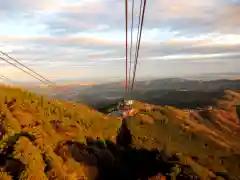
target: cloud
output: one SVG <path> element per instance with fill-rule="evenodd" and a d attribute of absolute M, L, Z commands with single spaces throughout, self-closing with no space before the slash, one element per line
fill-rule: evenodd
<path fill-rule="evenodd" d="M 58 0 L 43 0 L 39 1 L 25 0 L 10 0 L 6 1 L 2 1 L 0 5 L 0 10 L 3 11 L 21 11 L 38 10 L 47 10 L 54 9 L 54 7 L 58 7 L 60 5 Z"/>
<path fill-rule="evenodd" d="M 180 59 L 189 60 L 202 59 L 210 58 L 214 59 L 218 58 L 231 57 L 239 57 L 240 55 L 240 53 L 218 53 L 216 54 L 185 54 L 175 55 L 171 55 L 156 57 L 149 57 L 148 60 L 168 60 L 166 61 L 173 60 L 182 60 Z"/>
<path fill-rule="evenodd" d="M 238 18 L 240 15 L 240 3 L 236 4 L 227 4 L 218 10 L 217 14 L 214 19 L 215 21 L 214 25 L 216 29 L 218 29 L 223 32 L 228 33 L 238 33 L 240 28 L 240 19 Z"/>
<path fill-rule="evenodd" d="M 75 77 L 80 77 L 88 75 L 85 73 L 87 72 L 81 71 L 81 73 L 78 69 L 74 68 L 68 69 L 57 68 L 51 69 L 51 71 L 50 72 L 48 68 L 46 71 L 46 68 L 34 68 L 34 70 L 45 77 L 54 81 L 54 80 L 61 79 L 65 79 Z M 17 81 L 38 81 L 29 75 L 24 73 L 20 70 L 16 68 L 8 66 L 9 67 L 1 67 L 0 70 L 1 74 L 5 75 L 9 75 L 7 76 L 10 80 Z M 17 76 L 17 80 L 16 78 Z"/>
<path fill-rule="evenodd" d="M 41 16 L 42 20 L 40 20 L 52 34 L 70 34 L 85 30 L 94 30 L 98 29 L 107 30 L 114 28 L 124 28 L 124 1 L 110 0 L 84 0 L 73 2 L 52 0 L 48 1 L 14 0 L 7 1 L 4 1 L 0 6 L 0 10 L 5 12 L 20 11 L 32 12 L 29 18 L 33 15 L 36 17 Z M 184 33 L 188 33 L 214 31 L 236 32 L 239 25 L 239 10 L 240 4 L 229 1 L 217 0 L 200 1 L 198 0 L 183 0 L 179 1 L 175 0 L 155 0 L 147 2 L 145 26 L 152 28 L 161 27 L 165 26 L 169 28 L 173 31 L 179 31 Z M 135 10 L 135 17 L 137 21 L 137 15 L 139 3 L 137 0 Z M 131 1 L 129 1 L 129 7 L 131 7 Z M 114 8 L 114 11 L 110 10 Z M 129 16 L 131 13 L 129 10 Z M 45 14 L 47 12 L 51 12 L 49 13 Z"/>
<path fill-rule="evenodd" d="M 114 79 L 124 78 L 125 58 L 125 24 L 124 1 L 114 0 L 81 0 L 77 1 L 67 0 L 45 0 L 41 1 L 21 0 L 8 0 L 0 4 L 0 13 L 1 17 L 0 26 L 1 30 L 0 35 L 0 49 L 8 53 L 25 64 L 41 72 L 54 79 L 66 76 L 72 77 L 77 77 L 92 78 L 96 77 L 106 79 L 110 77 Z M 139 56 L 139 72 L 138 77 L 151 76 L 154 74 L 158 76 L 179 74 L 190 73 L 217 71 L 238 71 L 236 67 L 240 65 L 238 58 L 240 45 L 239 24 L 240 4 L 232 1 L 222 0 L 210 0 L 206 1 L 192 0 L 153 0 L 147 2 L 146 13 Z M 135 1 L 136 5 L 134 12 L 133 46 L 135 50 L 139 1 Z M 11 77 L 21 77 L 21 79 L 27 78 L 0 61 L 0 64 L 11 69 L 0 68 L 0 73 L 12 74 Z M 131 9 L 131 1 L 129 1 L 129 9 Z M 129 32 L 129 46 L 130 44 L 130 30 Z M 132 12 L 129 11 L 129 18 Z"/>
<path fill-rule="evenodd" d="M 216 32 L 222 32 L 233 33 L 238 32 L 239 26 L 239 21 L 240 9 L 239 11 L 240 4 L 228 1 L 216 0 L 203 1 L 195 0 L 183 0 L 179 1 L 173 0 L 161 0 L 157 1 L 152 1 L 148 3 L 148 8 L 146 11 L 146 24 L 150 27 L 156 27 L 156 24 L 167 27 L 173 31 L 176 31 L 183 35 L 188 36 L 195 35 L 203 33 Z"/>
<path fill-rule="evenodd" d="M 6 43 L 11 43 L 15 42 L 16 44 L 20 43 L 30 44 L 41 45 L 47 44 L 49 46 L 53 45 L 54 46 L 79 46 L 79 45 L 84 46 L 92 47 L 103 46 L 108 46 L 106 47 L 118 45 L 122 42 L 116 42 L 107 40 L 100 37 L 99 38 L 95 37 L 91 37 L 77 36 L 73 37 L 67 36 L 58 37 L 52 36 L 38 36 L 40 37 L 35 36 L 17 37 L 12 36 L 10 37 L 3 36 L 2 38 L 0 35 L 1 40 Z M 14 44 L 13 46 L 12 44 L 12 49 L 14 49 Z M 15 44 L 15 46 L 16 48 L 17 46 Z M 10 50 L 10 46 L 8 49 Z M 24 47 L 20 47 L 18 48 L 22 48 Z"/>
<path fill-rule="evenodd" d="M 107 9 L 106 8 L 106 3 L 109 3 L 109 1 L 103 0 L 82 0 L 80 1 L 76 1 L 75 3 L 67 4 L 63 5 L 59 11 L 60 12 L 68 12 L 77 13 L 92 14 L 93 12 L 96 13 L 106 13 Z"/>

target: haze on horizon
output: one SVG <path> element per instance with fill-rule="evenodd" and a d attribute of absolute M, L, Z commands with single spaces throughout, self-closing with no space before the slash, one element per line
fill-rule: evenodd
<path fill-rule="evenodd" d="M 124 1 L 116 0 L 44 0 L 40 1 L 24 0 L 10 0 L 1 2 L 0 7 L 0 49 L 51 80 L 68 79 L 73 79 L 85 81 L 92 81 L 98 79 L 105 81 L 124 79 L 125 55 L 124 42 L 125 38 L 124 13 Z M 240 30 L 240 0 L 210 0 L 206 1 L 192 0 L 152 0 L 147 2 L 146 13 L 144 24 L 142 40 L 137 73 L 137 79 L 146 78 L 156 78 L 176 76 L 190 76 L 199 74 L 218 73 L 239 73 L 240 61 Z M 8 65 L 0 60 L 0 74 L 16 81 L 32 81 L 31 77 Z M 135 13 L 134 33 L 136 42 L 136 28 L 138 8 Z M 141 0 L 135 0 L 137 8 Z M 129 8 L 131 5 L 131 0 L 129 0 Z"/>

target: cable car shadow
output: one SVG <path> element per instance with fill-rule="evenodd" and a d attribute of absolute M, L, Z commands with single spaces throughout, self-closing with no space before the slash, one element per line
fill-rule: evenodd
<path fill-rule="evenodd" d="M 131 132 L 127 126 L 126 119 L 123 119 L 122 122 L 122 124 L 119 130 L 116 140 L 117 145 L 121 146 L 125 148 L 129 148 L 131 146 L 132 142 L 132 136 Z"/>
<path fill-rule="evenodd" d="M 164 151 L 153 150 L 149 150 L 142 148 L 138 149 L 131 147 L 132 140 L 132 136 L 130 130 L 128 129 L 125 121 L 123 121 L 122 126 L 119 131 L 117 138 L 117 142 L 115 143 L 109 140 L 93 139 L 89 137 L 86 138 L 87 142 L 86 144 L 81 143 L 72 141 L 67 141 L 59 145 L 55 150 L 56 153 L 62 157 L 69 153 L 71 157 L 78 162 L 83 163 L 86 165 L 93 166 L 97 167 L 98 171 L 98 175 L 97 180 L 108 180 L 112 179 L 119 180 L 125 179 L 126 180 L 148 179 L 151 177 L 159 175 L 159 174 L 164 175 L 168 178 L 170 178 L 170 174 L 175 164 L 167 160 Z M 61 152 L 61 148 L 66 150 L 66 146 L 68 153 Z M 180 160 L 176 157 L 170 157 L 167 159 L 172 160 L 170 159 Z"/>

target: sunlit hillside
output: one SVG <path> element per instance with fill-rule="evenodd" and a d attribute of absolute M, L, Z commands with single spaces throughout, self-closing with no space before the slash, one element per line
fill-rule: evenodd
<path fill-rule="evenodd" d="M 56 148 L 61 144 L 69 141 L 77 143 L 85 143 L 86 139 L 90 137 L 94 139 L 115 141 L 118 129 L 121 125 L 121 121 L 116 118 L 107 117 L 99 113 L 84 105 L 74 105 L 74 104 L 46 98 L 24 90 L 1 86 L 0 91 L 1 131 L 1 165 L 2 176 L 10 179 L 10 175 L 14 179 L 31 179 L 32 176 L 35 179 L 78 179 L 86 174 L 82 173 L 85 165 L 77 162 L 70 158 L 67 160 L 62 158 Z M 94 166 L 89 174 L 96 171 Z"/>
<path fill-rule="evenodd" d="M 133 117 L 124 120 L 119 117 L 111 117 L 96 111 L 87 105 L 75 104 L 45 97 L 17 88 L 0 86 L 0 111 L 1 115 L 0 128 L 0 179 L 32 179 L 36 180 L 53 179 L 68 180 L 93 179 L 156 179 L 162 177 L 173 177 L 185 179 L 212 179 L 236 179 L 240 174 L 240 157 L 239 152 L 240 148 L 239 121 L 239 94 L 232 91 L 226 91 L 226 96 L 218 102 L 217 106 L 204 109 L 192 110 L 182 110 L 168 106 L 162 107 L 134 101 L 133 109 L 137 112 Z"/>
<path fill-rule="evenodd" d="M 136 147 L 144 147 L 148 149 L 158 148 L 159 149 L 165 149 L 165 151 L 171 154 L 175 153 L 179 155 L 180 159 L 185 156 L 189 160 L 188 164 L 194 169 L 196 173 L 200 175 L 202 179 L 207 179 L 207 175 L 215 179 L 216 174 L 221 173 L 225 174 L 228 179 L 236 179 L 240 174 L 240 153 L 240 127 L 239 120 L 240 116 L 239 112 L 240 98 L 240 94 L 232 91 L 225 91 L 225 96 L 221 99 L 218 100 L 216 106 L 210 106 L 205 108 L 194 110 L 182 110 L 167 106 L 164 107 L 136 102 L 135 107 L 138 111 L 137 115 L 127 121 L 127 125 L 132 134 L 132 145 Z"/>

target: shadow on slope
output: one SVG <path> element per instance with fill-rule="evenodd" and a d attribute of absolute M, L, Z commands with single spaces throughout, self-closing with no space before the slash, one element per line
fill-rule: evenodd
<path fill-rule="evenodd" d="M 33 142 L 35 139 L 35 137 L 25 132 L 19 132 L 21 133 L 17 133 L 14 135 L 9 137 L 5 140 L 2 140 L 1 143 L 2 145 L 0 149 L 0 169 L 6 172 L 10 172 L 9 173 L 13 178 L 14 179 L 19 179 L 20 174 L 22 173 L 25 168 L 25 165 L 18 159 L 14 158 L 14 154 L 13 156 L 14 150 L 14 146 L 19 139 L 21 137 L 25 137 L 29 139 L 29 140 Z"/>
<path fill-rule="evenodd" d="M 236 108 L 237 114 L 240 120 L 240 106 L 237 106 Z"/>
<path fill-rule="evenodd" d="M 173 173 L 177 173 L 176 175 L 178 178 L 189 179 L 194 176 L 197 177 L 197 175 L 193 172 L 189 166 L 181 165 L 181 168 L 178 168 L 179 164 L 179 159 L 176 155 L 170 156 L 166 155 L 165 151 L 160 151 L 156 149 L 150 150 L 143 148 L 139 148 L 139 149 L 131 147 L 132 138 L 131 133 L 126 124 L 123 120 L 122 126 L 119 130 L 116 144 L 111 141 L 107 140 L 93 139 L 86 136 L 87 143 L 85 144 L 79 142 L 73 141 L 65 141 L 61 143 L 56 147 L 55 152 L 65 160 L 69 158 L 73 158 L 76 162 L 82 163 L 89 167 L 90 166 L 97 167 L 98 171 L 98 180 L 106 180 L 111 179 L 120 180 L 124 179 L 129 180 L 147 179 L 155 177 L 165 176 L 168 180 Z M 187 169 L 187 175 L 185 173 Z"/>

